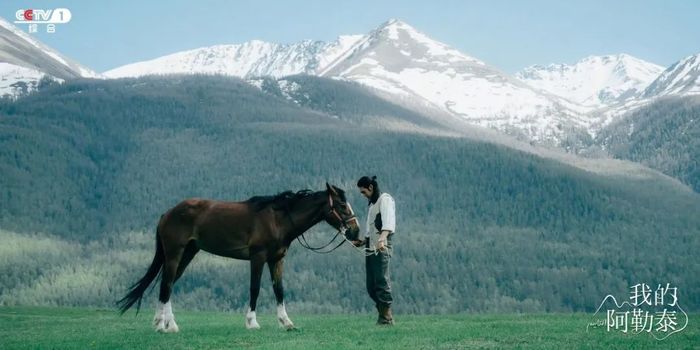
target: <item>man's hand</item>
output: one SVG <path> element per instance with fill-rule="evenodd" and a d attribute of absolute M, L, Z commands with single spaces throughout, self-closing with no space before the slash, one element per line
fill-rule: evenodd
<path fill-rule="evenodd" d="M 384 251 L 386 248 L 386 241 L 385 239 L 381 239 L 379 240 L 378 240 L 376 245 L 376 249 L 380 251 Z"/>
<path fill-rule="evenodd" d="M 377 250 L 382 251 L 386 250 L 387 238 L 390 233 L 390 231 L 384 230 L 382 232 L 381 230 L 379 237 L 375 246 Z"/>
<path fill-rule="evenodd" d="M 364 245 L 364 241 L 360 240 L 353 240 L 352 243 L 355 247 L 362 247 Z"/>

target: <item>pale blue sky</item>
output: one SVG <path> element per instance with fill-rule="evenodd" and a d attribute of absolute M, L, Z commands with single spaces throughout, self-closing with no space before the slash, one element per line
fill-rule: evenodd
<path fill-rule="evenodd" d="M 342 34 L 365 34 L 391 17 L 403 20 L 429 36 L 509 73 L 513 73 L 531 64 L 571 63 L 590 55 L 625 53 L 662 65 L 667 66 L 688 55 L 700 53 L 700 1 L 687 0 L 643 1 L 610 0 L 562 1 L 406 1 L 310 1 L 217 1 L 213 0 L 135 1 L 131 0 L 109 1 L 72 0 L 56 1 L 4 1 L 0 2 L 0 16 L 13 22 L 16 10 L 29 8 L 46 9 L 64 7 L 71 10 L 73 17 L 70 23 L 57 26 L 57 32 L 32 34 L 50 46 L 87 66 L 100 72 L 125 64 L 157 57 L 179 51 L 212 45 L 241 43 L 253 39 L 282 43 L 291 43 L 306 39 L 329 41 Z M 26 25 L 19 26 L 26 31 Z"/>

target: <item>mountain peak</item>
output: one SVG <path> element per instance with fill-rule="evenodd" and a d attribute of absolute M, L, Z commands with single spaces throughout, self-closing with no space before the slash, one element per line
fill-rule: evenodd
<path fill-rule="evenodd" d="M 400 33 L 405 33 L 410 37 L 414 39 L 423 40 L 428 37 L 407 23 L 403 21 L 396 19 L 390 19 L 384 23 L 377 28 L 374 32 L 376 36 L 383 36 L 389 39 L 394 40 L 400 40 Z"/>
<path fill-rule="evenodd" d="M 604 61 L 602 62 L 618 61 L 626 59 L 633 59 L 637 60 L 638 59 L 630 55 L 624 53 L 620 53 L 618 54 L 595 55 L 591 55 L 584 58 L 579 61 L 580 62 L 593 61 Z"/>
<path fill-rule="evenodd" d="M 696 66 L 700 65 L 700 53 L 692 55 L 691 55 L 684 58 L 680 60 L 680 64 L 685 65 L 689 65 Z"/>
<path fill-rule="evenodd" d="M 406 27 L 412 27 L 405 22 L 395 18 L 391 18 L 379 26 L 379 28 L 391 27 L 393 26 L 397 27 L 401 27 L 405 26 Z"/>
<path fill-rule="evenodd" d="M 649 98 L 668 95 L 693 95 L 700 94 L 700 53 L 688 56 L 680 60 L 661 73 L 644 91 L 643 97 Z"/>
<path fill-rule="evenodd" d="M 601 107 L 617 103 L 636 96 L 654 80 L 663 71 L 662 67 L 627 54 L 626 53 L 584 57 L 573 65 L 565 64 L 550 64 L 546 66 L 536 65 L 528 67 L 516 74 L 517 78 L 530 85 L 549 92 L 588 107 Z"/>

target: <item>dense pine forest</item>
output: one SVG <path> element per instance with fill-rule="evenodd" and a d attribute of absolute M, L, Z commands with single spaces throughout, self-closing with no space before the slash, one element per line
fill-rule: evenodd
<path fill-rule="evenodd" d="M 625 295 L 634 283 L 671 283 L 679 287 L 679 302 L 691 310 L 700 309 L 700 264 L 696 258 L 700 243 L 700 195 L 664 178 L 605 177 L 501 146 L 455 137 L 443 137 L 374 128 L 366 121 L 382 117 L 429 124 L 422 116 L 359 91 L 355 85 L 304 77 L 294 78 L 310 90 L 289 96 L 264 83 L 262 91 L 238 79 L 208 76 L 108 80 L 80 80 L 57 84 L 43 83 L 39 92 L 17 100 L 0 103 L 0 305 L 86 305 L 110 307 L 145 272 L 153 253 L 155 226 L 161 214 L 184 198 L 196 197 L 235 201 L 286 190 L 322 190 L 326 181 L 345 189 L 362 220 L 366 203 L 354 186 L 362 175 L 377 175 L 382 189 L 396 197 L 398 218 L 392 269 L 397 311 L 416 313 L 594 311 L 606 294 Z M 364 259 L 348 246 L 331 255 L 317 255 L 294 243 L 287 261 L 286 284 L 290 310 L 312 312 L 361 312 L 372 307 L 364 291 Z M 200 253 L 176 287 L 175 307 L 214 310 L 242 310 L 248 298 L 248 262 L 211 257 Z M 325 243 L 333 235 L 332 227 L 320 223 L 308 236 L 317 244 Z M 265 281 L 259 304 L 263 309 L 274 304 L 269 281 Z"/>
<path fill-rule="evenodd" d="M 604 147 L 614 156 L 621 159 L 626 159 L 641 163 L 679 179 L 693 188 L 696 192 L 700 193 L 700 97 L 696 96 L 681 98 L 666 98 L 631 113 L 621 120 L 605 129 L 598 137 L 598 143 Z"/>

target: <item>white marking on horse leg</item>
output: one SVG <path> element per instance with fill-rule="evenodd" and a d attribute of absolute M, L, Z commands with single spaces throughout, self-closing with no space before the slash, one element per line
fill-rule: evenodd
<path fill-rule="evenodd" d="M 281 303 L 277 305 L 277 315 L 279 326 L 286 329 L 292 329 L 294 328 L 294 324 L 292 322 L 289 318 L 287 314 L 284 302 Z"/>
<path fill-rule="evenodd" d="M 156 331 L 166 333 L 175 333 L 179 331 L 179 328 L 175 321 L 174 314 L 173 315 L 171 300 L 165 303 L 161 303 L 160 308 L 161 309 L 160 318 L 156 326 Z"/>
<path fill-rule="evenodd" d="M 152 323 L 154 327 L 158 327 L 159 323 L 161 323 L 161 322 L 163 318 L 162 314 L 163 312 L 163 306 L 164 304 L 159 302 L 157 307 L 155 313 Z"/>
<path fill-rule="evenodd" d="M 245 324 L 247 329 L 259 329 L 260 327 L 256 319 L 256 312 L 251 310 L 250 307 L 248 307 L 245 320 Z"/>

